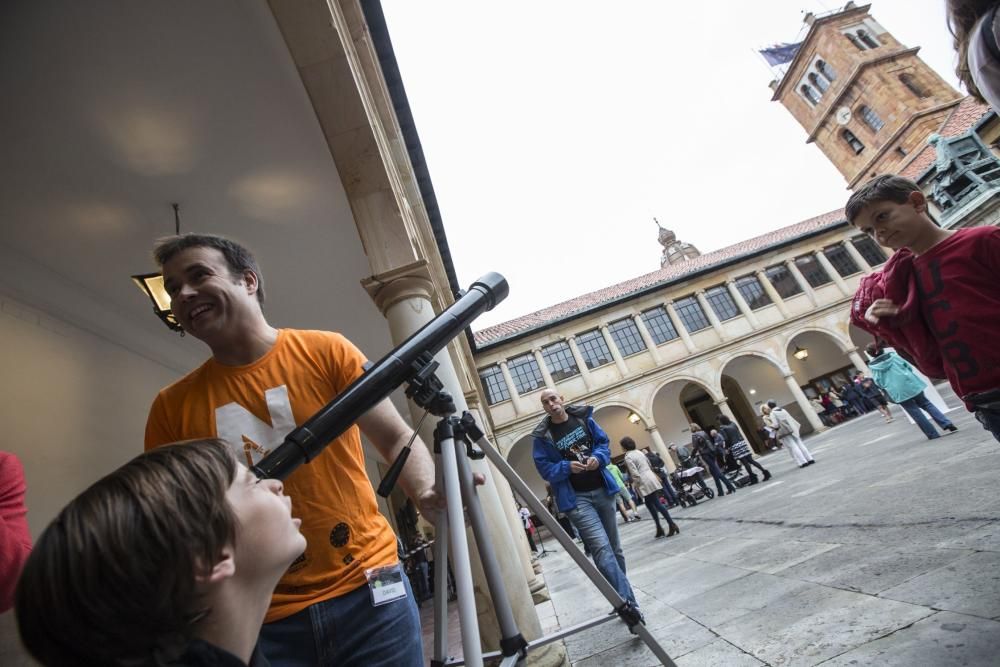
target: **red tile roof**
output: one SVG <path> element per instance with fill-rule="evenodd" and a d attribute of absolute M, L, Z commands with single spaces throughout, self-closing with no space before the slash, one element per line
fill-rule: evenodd
<path fill-rule="evenodd" d="M 937 132 L 944 137 L 953 137 L 962 134 L 968 130 L 987 113 L 991 110 L 989 106 L 980 103 L 971 97 L 966 97 L 956 106 Z M 914 181 L 935 161 L 936 152 L 933 146 L 927 144 L 920 151 L 899 174 Z"/>
<path fill-rule="evenodd" d="M 662 269 L 592 292 L 497 325 L 490 326 L 473 334 L 477 346 L 488 345 L 530 330 L 551 324 L 558 320 L 644 290 L 653 286 L 675 282 L 684 276 L 755 252 L 836 225 L 844 220 L 843 209 L 838 209 L 767 233 Z"/>

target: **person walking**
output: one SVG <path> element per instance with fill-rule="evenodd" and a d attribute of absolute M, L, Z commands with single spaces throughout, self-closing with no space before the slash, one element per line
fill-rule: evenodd
<path fill-rule="evenodd" d="M 660 480 L 663 486 L 663 491 L 668 501 L 668 508 L 678 505 L 679 501 L 675 491 L 672 487 L 667 473 L 665 469 L 666 465 L 661 456 L 657 453 L 652 451 L 647 447 L 641 450 L 646 457 L 650 467 Z"/>
<path fill-rule="evenodd" d="M 529 510 L 519 503 L 518 508 L 519 515 L 522 521 L 523 527 L 533 556 L 536 556 L 539 552 L 533 538 L 534 528 L 533 523 L 530 517 L 531 515 Z"/>
<path fill-rule="evenodd" d="M 758 483 L 758 478 L 753 472 L 751 466 L 757 468 L 762 472 L 764 481 L 769 480 L 773 475 L 753 458 L 749 443 L 745 438 L 737 425 L 732 423 L 728 416 L 722 415 L 719 417 L 720 431 L 732 456 L 739 464 L 743 465 L 750 479 L 750 485 Z"/>
<path fill-rule="evenodd" d="M 636 450 L 636 445 L 633 439 L 626 436 L 620 440 L 620 444 L 625 451 L 625 464 L 636 487 L 656 525 L 655 539 L 672 536 L 680 532 L 665 506 L 666 500 L 663 494 L 662 485 L 659 479 L 650 467 L 647 457 Z M 660 513 L 664 516 L 669 527 L 669 533 L 664 533 L 659 517 Z"/>
<path fill-rule="evenodd" d="M 885 419 L 885 423 L 890 423 L 894 420 L 889 409 L 887 401 L 883 392 L 871 377 L 866 377 L 861 381 L 860 390 L 863 397 L 879 410 Z"/>
<path fill-rule="evenodd" d="M 728 478 L 721 471 L 716 460 L 716 445 L 709 435 L 696 423 L 691 423 L 690 427 L 692 434 L 692 446 L 704 463 L 716 484 L 718 497 L 726 495 L 723 489 L 724 484 L 730 494 L 735 493 L 736 488 Z"/>
<path fill-rule="evenodd" d="M 940 434 L 922 413 L 926 412 L 942 429 L 952 432 L 958 431 L 957 427 L 934 406 L 926 397 L 923 391 L 927 384 L 914 372 L 913 367 L 892 350 L 885 349 L 877 343 L 870 343 L 865 350 L 872 358 L 869 364 L 876 384 L 883 388 L 892 400 L 900 405 L 913 420 L 929 440 L 939 438 Z"/>
<path fill-rule="evenodd" d="M 629 491 L 628 487 L 620 469 L 615 463 L 609 463 L 607 468 L 619 485 L 619 492 L 616 498 L 617 509 L 622 516 L 625 523 L 636 521 L 640 519 L 637 512 L 637 505 Z"/>
<path fill-rule="evenodd" d="M 814 464 L 815 460 L 804 444 L 800 436 L 801 424 L 784 409 L 777 406 L 776 401 L 770 400 L 762 409 L 762 415 L 770 419 L 776 432 L 776 436 L 785 444 L 794 462 L 801 468 Z"/>

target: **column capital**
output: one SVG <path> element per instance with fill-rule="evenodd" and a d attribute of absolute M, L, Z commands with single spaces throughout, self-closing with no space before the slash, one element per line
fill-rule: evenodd
<path fill-rule="evenodd" d="M 427 260 L 418 261 L 383 272 L 361 280 L 362 285 L 384 316 L 390 307 L 402 300 L 417 297 L 430 301 L 435 293 L 433 282 L 430 275 L 429 266 Z"/>
<path fill-rule="evenodd" d="M 531 352 L 534 353 L 541 353 L 542 348 L 540 347 L 542 346 L 536 346 L 531 348 Z"/>
<path fill-rule="evenodd" d="M 706 290 L 704 289 L 700 289 L 695 291 L 696 296 L 700 296 L 704 297 L 706 294 Z"/>
<path fill-rule="evenodd" d="M 655 423 L 649 423 L 645 428 L 646 431 L 651 433 L 657 430 L 657 427 Z"/>
<path fill-rule="evenodd" d="M 502 368 L 508 368 L 508 362 L 507 358 L 503 358 L 503 359 L 498 360 L 497 364 Z"/>
<path fill-rule="evenodd" d="M 718 406 L 722 406 L 723 405 L 728 404 L 728 397 L 723 397 L 722 399 L 716 400 L 713 401 L 714 405 Z"/>
<path fill-rule="evenodd" d="M 795 380 L 794 379 L 794 372 L 793 372 L 789 370 L 788 371 L 782 370 L 782 375 L 786 380 L 791 379 Z"/>

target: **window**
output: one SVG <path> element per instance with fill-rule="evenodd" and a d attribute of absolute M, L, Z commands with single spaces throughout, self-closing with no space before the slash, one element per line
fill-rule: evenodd
<path fill-rule="evenodd" d="M 679 335 L 665 308 L 661 306 L 641 313 L 643 320 L 654 342 L 659 345 L 669 341 L 677 339 Z"/>
<path fill-rule="evenodd" d="M 865 45 L 860 41 L 856 35 L 850 32 L 845 32 L 845 36 L 858 50 L 862 51 L 866 50 Z"/>
<path fill-rule="evenodd" d="M 710 288 L 706 290 L 706 299 L 721 322 L 723 321 L 734 318 L 740 315 L 739 309 L 725 285 Z"/>
<path fill-rule="evenodd" d="M 819 98 L 816 93 L 814 89 L 809 85 L 803 84 L 800 88 L 801 94 L 813 105 L 817 105 L 819 102 Z"/>
<path fill-rule="evenodd" d="M 879 246 L 871 239 L 867 237 L 860 237 L 851 241 L 855 247 L 868 264 L 873 267 L 880 265 L 887 261 L 887 257 Z"/>
<path fill-rule="evenodd" d="M 772 284 L 779 295 L 784 299 L 801 293 L 802 289 L 791 273 L 785 265 L 776 265 L 765 269 L 765 275 Z"/>
<path fill-rule="evenodd" d="M 613 358 L 610 351 L 600 330 L 592 330 L 577 336 L 577 344 L 586 364 L 589 369 L 593 369 L 611 362 Z"/>
<path fill-rule="evenodd" d="M 863 143 L 849 130 L 845 128 L 841 131 L 841 135 L 856 154 L 860 154 L 865 148 Z"/>
<path fill-rule="evenodd" d="M 737 279 L 735 282 L 736 287 L 747 303 L 752 310 L 756 310 L 765 306 L 770 305 L 772 301 L 755 275 L 749 275 Z"/>
<path fill-rule="evenodd" d="M 860 269 L 857 264 L 847 250 L 842 244 L 824 248 L 823 252 L 840 276 L 845 277 L 858 273 Z"/>
<path fill-rule="evenodd" d="M 834 81 L 836 79 L 836 75 L 833 69 L 823 60 L 817 60 L 815 65 L 818 72 L 830 82 Z"/>
<path fill-rule="evenodd" d="M 516 388 L 519 394 L 523 395 L 544 386 L 544 380 L 534 355 L 529 353 L 513 359 L 509 360 L 508 367 Z"/>
<path fill-rule="evenodd" d="M 829 83 L 814 72 L 809 74 L 807 78 L 814 88 L 815 87 L 821 95 L 826 92 L 829 87 Z"/>
<path fill-rule="evenodd" d="M 899 79 L 907 89 L 917 97 L 920 98 L 926 98 L 930 96 L 929 92 L 920 84 L 912 74 L 908 73 L 903 73 L 899 75 Z"/>
<path fill-rule="evenodd" d="M 571 349 L 566 342 L 558 342 L 542 349 L 543 359 L 549 369 L 554 381 L 559 381 L 579 374 L 579 370 Z"/>
<path fill-rule="evenodd" d="M 857 32 L 857 38 L 866 46 L 871 49 L 878 48 L 879 44 L 866 30 L 860 29 Z"/>
<path fill-rule="evenodd" d="M 866 105 L 861 105 L 858 110 L 858 112 L 863 121 L 873 132 L 877 132 L 884 126 L 884 122 L 880 118 L 871 108 Z"/>
<path fill-rule="evenodd" d="M 691 333 L 702 330 L 711 326 L 711 325 L 704 312 L 694 295 L 680 299 L 675 302 L 675 309 L 685 328 Z"/>
<path fill-rule="evenodd" d="M 637 326 L 632 318 L 626 318 L 609 324 L 609 333 L 623 356 L 628 356 L 642 351 L 646 349 L 646 345 L 642 339 Z"/>
<path fill-rule="evenodd" d="M 826 271 L 816 258 L 815 256 L 810 254 L 799 257 L 795 259 L 795 264 L 811 286 L 815 288 L 832 282 L 832 280 Z"/>
<path fill-rule="evenodd" d="M 487 395 L 487 404 L 493 405 L 510 399 L 508 388 L 504 380 L 501 368 L 497 365 L 493 365 L 479 370 L 479 375 L 483 386 Z"/>

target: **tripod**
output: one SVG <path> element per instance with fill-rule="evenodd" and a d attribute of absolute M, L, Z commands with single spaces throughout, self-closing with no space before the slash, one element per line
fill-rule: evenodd
<path fill-rule="evenodd" d="M 672 667 L 676 665 L 647 630 L 639 610 L 620 596 L 616 590 L 584 555 L 526 484 L 477 426 L 472 415 L 466 411 L 458 418 L 453 400 L 433 373 L 438 365 L 427 355 L 424 365 L 409 382 L 406 394 L 415 403 L 440 419 L 434 431 L 434 452 L 440 459 L 438 469 L 447 504 L 446 514 L 438 518 L 434 548 L 435 583 L 433 667 L 451 667 L 464 664 L 479 667 L 485 659 L 499 659 L 502 666 L 511 666 L 526 657 L 528 650 L 594 627 L 618 617 L 645 642 L 664 666 Z M 528 642 L 518 630 L 477 493 L 468 459 L 478 460 L 486 457 L 496 467 L 612 606 L 614 612 Z M 463 516 L 463 503 L 466 508 L 501 631 L 500 651 L 482 654 L 469 551 Z M 449 549 L 451 549 L 464 656 L 462 661 L 447 661 L 447 568 Z M 384 479 L 378 493 L 388 492 Z"/>

